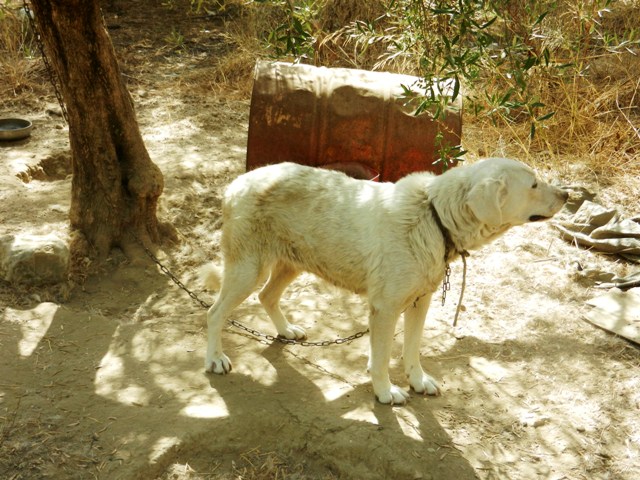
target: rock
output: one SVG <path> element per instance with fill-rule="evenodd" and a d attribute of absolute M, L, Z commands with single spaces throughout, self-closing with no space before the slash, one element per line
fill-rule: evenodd
<path fill-rule="evenodd" d="M 62 117 L 62 108 L 57 105 L 52 104 L 46 108 L 45 113 L 49 115 L 49 116 L 53 116 Z"/>
<path fill-rule="evenodd" d="M 7 282 L 31 285 L 40 285 L 58 283 L 66 280 L 69 260 L 69 250 L 67 244 L 54 234 L 40 235 L 18 234 L 20 235 L 7 235 L 0 237 L 0 275 Z"/>
<path fill-rule="evenodd" d="M 549 417 L 539 415 L 533 412 L 525 412 L 520 415 L 519 421 L 521 425 L 527 427 L 532 427 L 536 428 L 542 426 L 546 424 L 550 421 Z"/>

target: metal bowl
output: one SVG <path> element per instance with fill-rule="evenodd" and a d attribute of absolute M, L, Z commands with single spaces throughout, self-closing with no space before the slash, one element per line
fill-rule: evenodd
<path fill-rule="evenodd" d="M 23 119 L 11 118 L 0 119 L 0 141 L 7 140 L 9 141 L 22 139 L 29 136 L 33 127 L 32 122 Z"/>

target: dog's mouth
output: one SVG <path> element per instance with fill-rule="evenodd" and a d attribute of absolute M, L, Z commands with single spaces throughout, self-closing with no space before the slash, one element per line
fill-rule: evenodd
<path fill-rule="evenodd" d="M 529 221 L 532 222 L 537 222 L 547 220 L 551 217 L 549 217 L 541 215 L 533 215 L 529 217 Z"/>

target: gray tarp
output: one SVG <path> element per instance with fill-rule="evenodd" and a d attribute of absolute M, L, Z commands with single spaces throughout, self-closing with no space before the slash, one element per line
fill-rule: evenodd
<path fill-rule="evenodd" d="M 565 240 L 606 253 L 618 254 L 633 262 L 640 263 L 640 218 L 625 219 L 620 216 L 616 209 L 605 207 L 587 200 L 586 199 L 572 217 L 554 222 L 554 226 L 558 229 Z"/>
<path fill-rule="evenodd" d="M 585 319 L 591 323 L 623 337 L 635 343 L 640 344 L 640 288 L 636 287 L 625 292 L 615 288 L 586 302 L 586 303 L 594 308 L 585 314 Z"/>
<path fill-rule="evenodd" d="M 554 226 L 558 229 L 565 240 L 603 253 L 620 255 L 630 261 L 640 264 L 640 218 L 624 219 L 615 208 L 608 208 L 586 199 L 580 203 L 573 205 L 575 213 L 554 222 Z M 640 270 L 625 277 L 618 277 L 611 273 L 596 271 L 585 272 L 587 276 L 593 279 L 599 288 L 606 288 L 610 290 L 585 302 L 593 308 L 583 316 L 587 321 L 599 327 L 623 337 L 640 345 Z"/>

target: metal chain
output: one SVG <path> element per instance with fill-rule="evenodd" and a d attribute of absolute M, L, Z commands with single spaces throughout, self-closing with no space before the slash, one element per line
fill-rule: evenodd
<path fill-rule="evenodd" d="M 446 263 L 445 266 L 445 273 L 442 285 L 442 295 L 441 302 L 442 306 L 444 306 L 446 301 L 447 293 L 451 288 L 450 279 L 451 269 L 448 263 Z"/>
<path fill-rule="evenodd" d="M 39 50 L 49 78 L 54 90 L 55 95 L 61 108 L 62 115 L 67 125 L 69 122 L 67 110 L 61 93 L 59 83 L 59 78 L 53 69 L 45 52 L 44 46 L 40 32 L 36 24 L 35 16 L 30 7 L 28 0 L 23 0 L 23 7 L 32 29 L 34 33 L 34 37 Z"/>
<path fill-rule="evenodd" d="M 276 341 L 288 345 L 298 345 L 307 347 L 339 345 L 353 341 L 362 337 L 368 333 L 369 329 L 358 332 L 349 336 L 332 340 L 327 340 L 314 342 L 301 340 L 288 339 L 284 337 L 267 334 L 256 330 L 234 320 L 229 320 L 229 323 L 233 326 L 248 333 L 253 336 L 272 342 Z M 168 277 L 181 289 L 187 293 L 190 297 L 204 308 L 209 309 L 211 305 L 200 298 L 191 290 L 164 265 L 160 261 L 143 243 L 138 236 L 133 235 L 138 244 L 141 246 L 147 255 L 159 268 Z"/>

